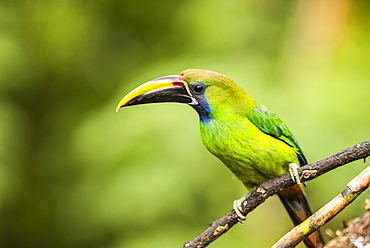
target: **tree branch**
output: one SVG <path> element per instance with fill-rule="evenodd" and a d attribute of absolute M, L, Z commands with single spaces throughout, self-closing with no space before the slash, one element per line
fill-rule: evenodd
<path fill-rule="evenodd" d="M 289 248 L 294 247 L 306 237 L 323 226 L 325 224 L 333 218 L 346 207 L 364 191 L 369 187 L 370 181 L 370 166 L 361 172 L 361 173 L 348 183 L 346 188 L 336 197 L 300 224 L 295 227 L 289 232 L 283 236 L 280 240 L 273 245 L 272 248 Z"/>
<path fill-rule="evenodd" d="M 359 159 L 366 159 L 366 157 L 370 156 L 370 140 L 358 144 L 325 158 L 304 166 L 298 169 L 302 181 L 309 181 L 331 170 Z M 295 183 L 290 176 L 288 172 L 286 174 L 262 183 L 256 187 L 256 189 L 252 191 L 248 198 L 241 204 L 242 208 L 242 213 L 245 215 L 252 211 L 269 197 L 284 189 L 294 185 Z M 215 222 L 211 223 L 209 228 L 208 228 L 198 236 L 192 240 L 184 244 L 184 248 L 200 248 L 205 247 L 231 228 L 234 224 L 238 223 L 238 218 L 234 210 L 233 209 Z"/>
<path fill-rule="evenodd" d="M 361 247 L 366 248 L 364 247 L 369 247 L 370 227 L 370 200 L 365 198 L 365 207 L 366 211 L 364 215 L 352 220 L 347 223 L 345 229 L 342 231 L 335 231 L 340 235 L 328 242 L 325 248 L 336 248 L 341 247 L 352 248 Z"/>

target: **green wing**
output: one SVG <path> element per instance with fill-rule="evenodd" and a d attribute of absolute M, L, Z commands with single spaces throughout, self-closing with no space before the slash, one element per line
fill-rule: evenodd
<path fill-rule="evenodd" d="M 290 146 L 295 148 L 298 150 L 297 154 L 300 161 L 301 165 L 307 164 L 307 161 L 303 153 L 301 148 L 291 132 L 281 119 L 276 116 L 276 114 L 268 110 L 265 106 L 261 105 L 257 105 L 254 112 L 248 117 L 250 121 L 263 132 L 271 136 L 284 142 Z"/>

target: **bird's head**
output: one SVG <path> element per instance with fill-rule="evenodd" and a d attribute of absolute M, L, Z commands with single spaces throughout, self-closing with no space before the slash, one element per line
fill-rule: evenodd
<path fill-rule="evenodd" d="M 174 75 L 157 78 L 141 85 L 130 92 L 120 101 L 117 107 L 117 111 L 121 108 L 127 106 L 150 103 L 161 102 L 175 102 L 190 104 L 198 113 L 202 122 L 207 122 L 212 119 L 236 114 L 244 115 L 256 106 L 256 102 L 251 98 L 231 79 L 221 74 L 212 71 L 196 69 L 189 69 L 182 72 L 178 75 Z"/>

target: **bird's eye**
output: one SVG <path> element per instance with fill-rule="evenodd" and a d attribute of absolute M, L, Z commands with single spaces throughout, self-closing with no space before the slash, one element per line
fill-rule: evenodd
<path fill-rule="evenodd" d="M 204 92 L 206 88 L 206 86 L 200 83 L 192 83 L 191 86 L 192 90 L 194 94 L 200 94 L 204 93 Z"/>

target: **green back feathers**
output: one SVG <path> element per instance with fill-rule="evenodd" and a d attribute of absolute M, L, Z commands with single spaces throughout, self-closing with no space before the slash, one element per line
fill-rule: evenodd
<path fill-rule="evenodd" d="M 264 106 L 260 104 L 255 109 L 255 110 L 249 113 L 248 117 L 251 122 L 263 132 L 274 137 L 275 138 L 280 140 L 284 142 L 290 146 L 296 149 L 301 165 L 307 164 L 306 158 L 304 156 L 302 150 L 299 145 L 297 141 L 291 132 L 281 119 L 276 116 L 276 114 L 269 110 Z"/>

